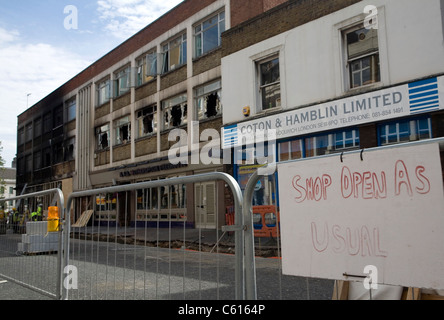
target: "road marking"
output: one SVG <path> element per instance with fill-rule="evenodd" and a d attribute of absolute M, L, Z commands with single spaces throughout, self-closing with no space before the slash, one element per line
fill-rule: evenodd
<path fill-rule="evenodd" d="M 0 284 L 3 284 L 9 282 L 6 280 L 0 280 Z"/>

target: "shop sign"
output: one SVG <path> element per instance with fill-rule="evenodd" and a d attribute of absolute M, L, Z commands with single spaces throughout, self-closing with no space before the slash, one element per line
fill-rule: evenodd
<path fill-rule="evenodd" d="M 444 77 L 436 77 L 386 89 L 353 96 L 334 101 L 276 114 L 229 126 L 223 128 L 223 149 L 242 145 L 243 137 L 248 137 L 276 129 L 276 140 L 280 139 L 358 125 L 386 120 L 444 109 Z"/>
<path fill-rule="evenodd" d="M 427 144 L 392 148 L 381 148 L 343 156 L 329 157 L 278 164 L 278 171 L 282 245 L 283 273 L 289 275 L 340 280 L 350 280 L 349 276 L 353 274 L 352 280 L 359 280 L 368 265 L 378 271 L 378 283 L 423 288 L 444 289 L 444 198 L 440 152 L 438 143 Z"/>

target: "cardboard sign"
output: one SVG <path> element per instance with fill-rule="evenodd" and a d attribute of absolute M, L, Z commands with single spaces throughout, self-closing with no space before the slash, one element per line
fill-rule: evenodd
<path fill-rule="evenodd" d="M 281 217 L 283 274 L 341 280 L 354 280 L 343 275 L 366 275 L 364 270 L 368 266 L 377 267 L 377 283 L 425 288 L 444 289 L 444 199 L 442 175 L 438 144 L 425 144 L 413 146 L 375 149 L 363 152 L 361 161 L 360 153 L 344 155 L 342 162 L 340 155 L 278 165 Z"/>

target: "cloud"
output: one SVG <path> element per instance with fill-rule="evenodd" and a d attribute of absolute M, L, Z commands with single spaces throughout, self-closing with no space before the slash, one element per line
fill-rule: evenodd
<path fill-rule="evenodd" d="M 10 166 L 12 160 L 16 153 L 17 119 L 18 115 L 43 98 L 87 67 L 92 63 L 67 50 L 50 44 L 40 43 L 24 43 L 16 30 L 8 30 L 0 28 L 0 109 L 2 115 L 0 119 L 0 140 L 4 148 L 1 155 L 6 161 L 6 165 Z M 30 92 L 31 96 L 27 97 Z"/>
<path fill-rule="evenodd" d="M 105 25 L 104 30 L 119 39 L 124 40 L 128 38 L 142 29 L 172 8 L 182 2 L 184 0 L 167 0 L 163 1 L 149 0 L 98 0 L 98 6 L 99 18 Z"/>

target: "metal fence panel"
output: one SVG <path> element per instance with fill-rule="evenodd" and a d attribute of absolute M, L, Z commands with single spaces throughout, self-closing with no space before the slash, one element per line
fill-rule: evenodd
<path fill-rule="evenodd" d="M 48 205 L 56 205 L 60 214 L 64 208 L 64 201 L 63 194 L 60 189 L 52 189 L 7 199 L 0 202 L 20 200 L 25 200 L 26 204 L 18 208 L 15 214 L 4 213 L 0 219 L 0 277 L 18 284 L 55 299 L 61 299 L 61 259 L 62 237 L 61 230 L 55 231 L 47 228 L 48 221 L 31 221 L 31 213 L 37 210 L 36 205 L 46 203 L 44 209 L 48 209 Z"/>
<path fill-rule="evenodd" d="M 206 174 L 103 188 L 73 193 L 69 196 L 65 212 L 64 227 L 64 251 L 63 268 L 73 266 L 76 272 L 76 285 L 69 290 L 69 284 L 63 288 L 63 299 L 117 299 L 121 300 L 150 299 L 245 299 L 244 279 L 245 271 L 244 265 L 250 263 L 245 259 L 244 252 L 242 205 L 242 195 L 239 185 L 232 177 L 224 173 L 215 172 Z M 95 212 L 89 225 L 71 225 L 71 215 L 74 209 L 75 200 L 94 196 L 101 204 L 105 194 L 115 194 L 126 197 L 125 192 L 141 190 L 155 190 L 162 187 L 180 184 L 196 184 L 211 181 L 224 181 L 230 188 L 234 196 L 235 226 L 230 227 L 236 231 L 232 240 L 227 231 L 220 231 L 222 226 L 216 225 L 215 230 L 197 229 L 187 229 L 186 221 L 178 221 L 170 206 L 170 213 L 165 221 L 159 214 L 155 220 L 148 223 L 143 217 L 139 222 L 137 213 L 133 225 L 120 227 L 110 218 L 107 210 Z M 234 254 L 223 255 L 219 244 L 222 239 L 233 242 Z M 124 198 L 124 211 L 125 217 L 130 214 L 131 204 Z"/>

